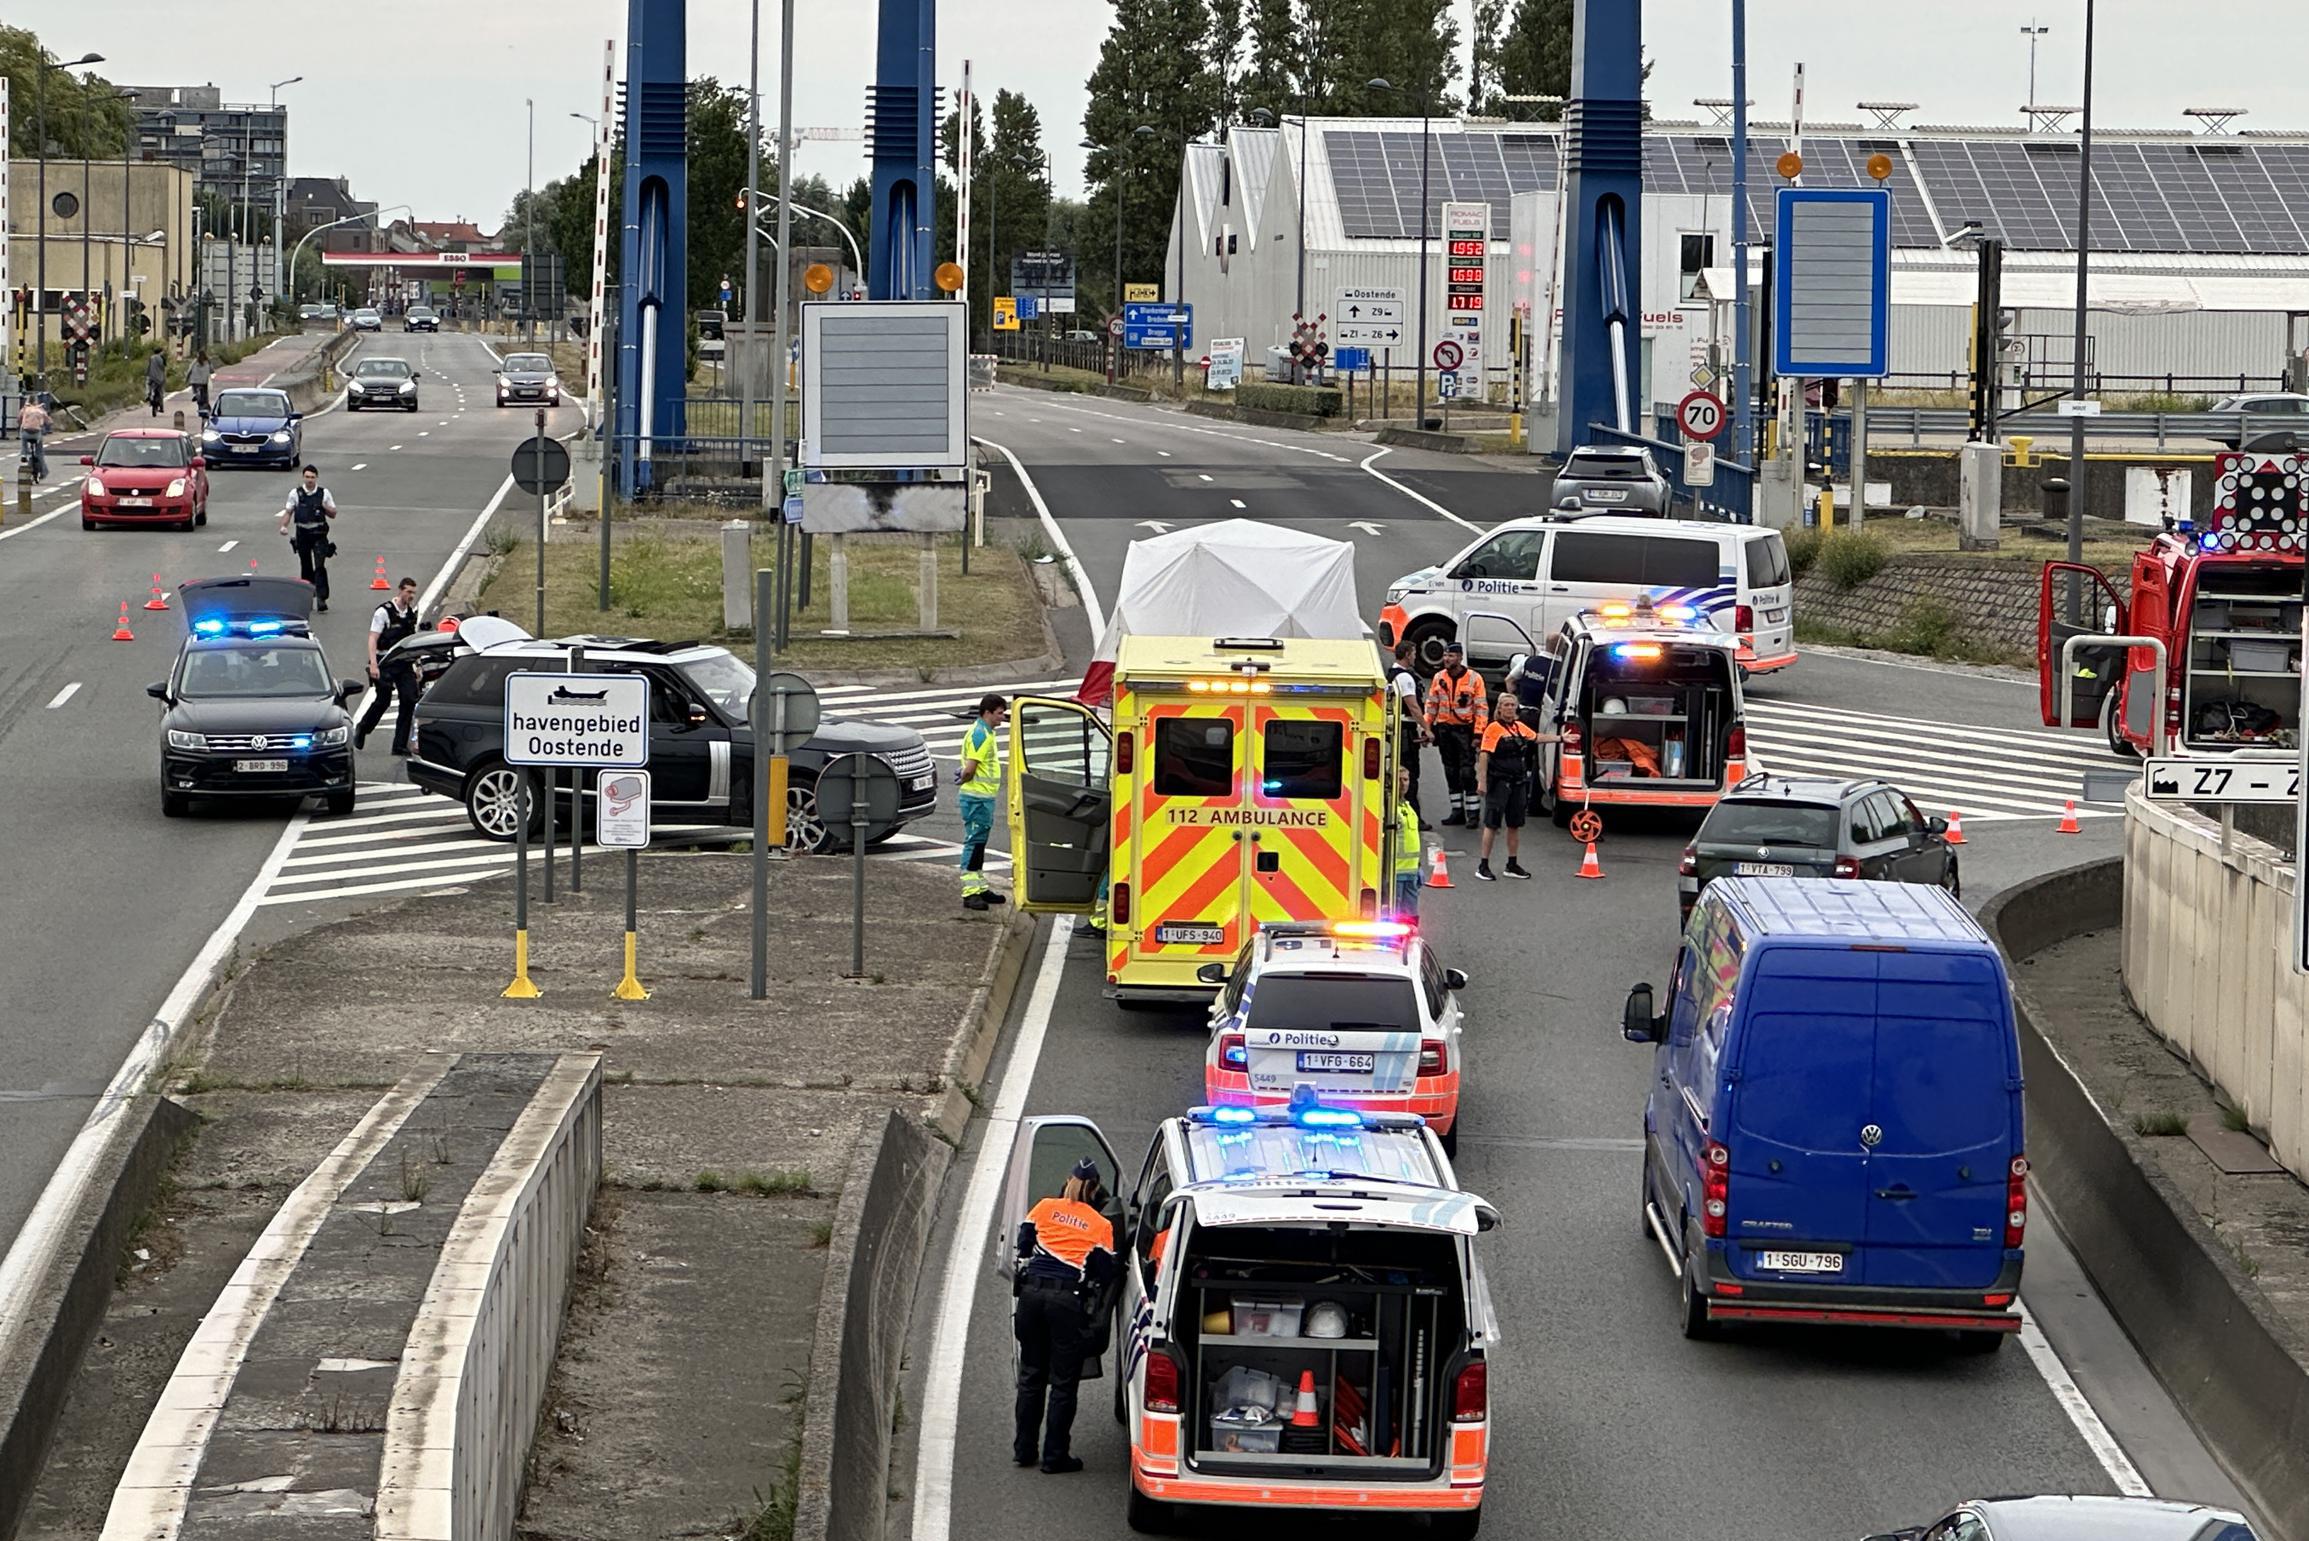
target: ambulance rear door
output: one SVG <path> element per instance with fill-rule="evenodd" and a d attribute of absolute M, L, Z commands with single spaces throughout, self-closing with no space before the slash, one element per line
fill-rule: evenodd
<path fill-rule="evenodd" d="M 1250 708 L 1248 753 L 1250 772 L 1244 906 L 1254 922 L 1375 917 L 1381 885 L 1381 825 L 1390 800 L 1382 783 L 1390 762 L 1383 709 L 1344 688 L 1334 693 L 1281 694 L 1256 700 Z"/>
<path fill-rule="evenodd" d="M 1111 733 L 1091 709 L 1075 701 L 1020 696 L 1013 703 L 1009 740 L 1008 823 L 1018 906 L 1029 912 L 1090 913 L 1107 873 L 1112 797 L 1110 789 Z"/>
<path fill-rule="evenodd" d="M 1113 902 L 1109 924 L 1129 933 L 1129 962 L 1185 964 L 1184 980 L 1204 962 L 1234 958 L 1248 938 L 1245 916 L 1245 882 L 1255 846 L 1250 818 L 1249 701 L 1133 691 L 1134 711 L 1118 727 L 1136 742 L 1117 776 L 1117 795 L 1126 799 L 1129 851 L 1117 874 L 1130 891 Z"/>

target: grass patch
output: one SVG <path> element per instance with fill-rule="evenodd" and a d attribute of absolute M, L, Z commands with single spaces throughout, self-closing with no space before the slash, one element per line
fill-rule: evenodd
<path fill-rule="evenodd" d="M 790 646 L 779 653 L 781 664 L 826 669 L 941 668 L 993 663 L 1031 655 L 1041 650 L 1040 599 L 1017 553 L 994 544 L 971 552 L 971 574 L 963 576 L 959 538 L 944 539 L 938 547 L 939 624 L 960 634 L 941 638 L 877 637 L 871 633 L 911 629 L 918 620 L 919 547 L 911 537 L 855 537 L 849 555 L 851 638 L 822 636 L 830 615 L 830 542 L 813 541 L 811 606 L 794 611 Z M 598 558 L 595 542 L 583 535 L 547 546 L 545 636 L 590 632 L 751 644 L 751 630 L 727 631 L 722 626 L 720 541 L 645 530 L 613 545 L 609 610 L 596 609 Z M 477 608 L 501 610 L 526 624 L 535 616 L 535 559 L 518 536 L 510 536 Z M 760 568 L 776 568 L 775 535 L 755 539 L 751 559 Z"/>
<path fill-rule="evenodd" d="M 2158 1138 L 2186 1136 L 2188 1128 L 2188 1117 L 2180 1112 L 2168 1110 L 2137 1114 L 2132 1121 L 2133 1130 L 2138 1136 Z"/>
<path fill-rule="evenodd" d="M 693 1187 L 695 1191 L 703 1193 L 715 1193 L 727 1191 L 729 1187 L 728 1180 L 716 1170 L 708 1169 L 699 1172 L 693 1180 Z"/>
<path fill-rule="evenodd" d="M 1874 578 L 1892 556 L 1888 543 L 1871 533 L 1838 530 L 1826 534 L 1812 562 L 1818 571 L 1839 589 L 1854 589 Z"/>
<path fill-rule="evenodd" d="M 807 1169 L 774 1169 L 767 1173 L 749 1170 L 739 1176 L 735 1184 L 736 1191 L 757 1196 L 782 1196 L 805 1195 L 814 1192 L 811 1174 Z"/>
<path fill-rule="evenodd" d="M 2247 1116 L 2242 1108 L 2234 1105 L 2225 1105 L 2221 1111 L 2221 1120 L 2224 1128 L 2232 1132 L 2245 1133 L 2249 1132 L 2249 1124 Z"/>
<path fill-rule="evenodd" d="M 1798 643 L 1915 654 L 1949 662 L 2028 668 L 2033 662 L 2029 653 L 1983 640 L 1963 630 L 1961 620 L 1938 601 L 1920 599 L 1911 603 L 1901 625 L 1887 631 L 1862 631 L 1813 621 L 1799 614 L 1795 629 Z"/>
<path fill-rule="evenodd" d="M 809 1224 L 809 1250 L 823 1250 L 830 1246 L 834 1228 L 831 1220 L 818 1220 Z"/>
<path fill-rule="evenodd" d="M 1784 532 L 1783 541 L 1793 577 L 1799 582 L 1807 575 L 1817 560 L 1824 538 L 1823 532 L 1815 528 L 1798 528 Z"/>
<path fill-rule="evenodd" d="M 1915 519 L 1878 515 L 1867 520 L 1861 533 L 1866 538 L 1883 543 L 1891 555 L 1926 554 L 1956 554 L 1961 550 L 1955 520 L 1930 517 Z M 2153 532 L 2144 527 L 2138 535 L 2112 535 L 2104 524 L 2096 535 L 2092 521 L 2083 548 L 2084 561 L 2103 568 L 2121 570 L 2128 567 L 2134 553 L 2147 544 Z M 1997 550 L 1968 554 L 1985 560 L 2018 562 L 2033 568 L 2048 560 L 2064 559 L 2065 547 L 2061 542 L 2029 535 L 2007 526 Z M 1799 534 L 1816 541 L 1823 537 L 1818 530 L 1786 531 L 1792 565 L 1796 563 L 1795 542 Z M 1840 522 L 1827 538 L 1832 539 L 1848 532 L 1848 525 Z"/>

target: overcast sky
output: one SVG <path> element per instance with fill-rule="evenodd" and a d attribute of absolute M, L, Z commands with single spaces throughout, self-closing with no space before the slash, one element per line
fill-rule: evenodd
<path fill-rule="evenodd" d="M 525 97 L 536 98 L 538 181 L 569 172 L 587 155 L 590 129 L 570 112 L 598 113 L 602 42 L 623 31 L 623 0 L 396 0 L 370 5 L 221 0 L 12 0 L 7 20 L 36 30 L 53 51 L 105 53 L 104 73 L 123 84 L 218 84 L 230 100 L 264 102 L 269 82 L 302 73 L 305 82 L 288 88 L 291 173 L 350 177 L 356 195 L 387 205 L 412 202 L 420 219 L 470 218 L 492 228 L 526 175 Z M 2041 42 L 2039 97 L 2073 104 L 2080 93 L 2083 0 L 1938 0 L 1896 8 L 1854 5 L 1851 0 L 1750 0 L 1751 95 L 1759 117 L 1786 118 L 1792 64 L 1808 64 L 1808 119 L 1851 121 L 1860 98 L 1918 101 L 1917 123 L 2015 123 L 2027 90 L 2028 48 L 2018 28 L 2032 18 L 2053 29 Z M 2245 106 L 2250 128 L 2309 128 L 2295 80 L 2309 28 L 2295 5 L 2263 0 L 2101 0 L 2095 114 L 2104 126 L 2180 127 L 2186 106 Z M 944 0 L 938 53 L 941 82 L 951 91 L 967 54 L 982 95 L 1002 86 L 1021 91 L 1040 108 L 1060 190 L 1080 190 L 1083 89 L 1112 14 L 1103 0 Z M 873 62 L 873 0 L 808 0 L 797 6 L 795 126 L 859 129 Z M 1646 33 L 1656 114 L 1691 118 L 1691 98 L 1730 95 L 1726 0 L 1648 0 Z M 690 0 L 689 72 L 744 84 L 749 0 Z M 867 170 L 859 141 L 805 145 L 798 168 L 843 183 Z M 761 64 L 766 117 L 776 115 L 778 5 L 766 0 Z"/>

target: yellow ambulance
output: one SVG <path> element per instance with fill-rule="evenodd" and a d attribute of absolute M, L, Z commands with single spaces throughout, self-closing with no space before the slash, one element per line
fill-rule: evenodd
<path fill-rule="evenodd" d="M 1396 701 L 1369 640 L 1129 636 L 1121 640 L 1113 674 L 1111 724 L 1084 701 L 1022 696 L 1013 702 L 1009 742 L 1009 827 L 1017 903 L 1033 912 L 1105 913 L 1108 993 L 1123 1001 L 1207 1002 L 1212 988 L 1196 975 L 1209 962 L 1233 962 L 1262 921 L 1373 918 L 1389 897 L 1393 841 L 1418 839 L 1417 830 L 1395 830 Z"/>

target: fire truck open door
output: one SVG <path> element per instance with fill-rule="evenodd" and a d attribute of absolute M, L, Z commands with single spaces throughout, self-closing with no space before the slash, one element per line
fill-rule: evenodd
<path fill-rule="evenodd" d="M 2061 722 L 2059 702 L 2063 647 L 2070 638 L 2079 635 L 2117 635 L 2130 631 L 2128 607 L 2105 575 L 2089 565 L 2064 562 L 2046 562 L 2040 578 L 2040 609 L 2037 636 L 2041 720 L 2048 726 L 2089 728 L 2100 726 L 2105 701 L 2118 684 L 2125 665 L 2123 648 L 2086 646 L 2077 649 L 2070 721 Z M 2078 590 L 2076 604 L 2081 623 L 2070 621 L 2071 587 Z"/>

